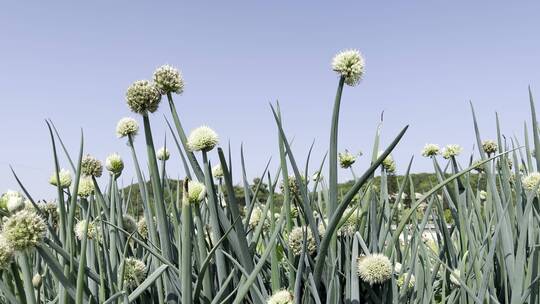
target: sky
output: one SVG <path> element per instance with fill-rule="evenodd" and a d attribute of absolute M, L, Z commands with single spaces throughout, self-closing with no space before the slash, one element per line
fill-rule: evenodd
<path fill-rule="evenodd" d="M 341 50 L 353 48 L 361 51 L 366 61 L 365 77 L 358 86 L 344 88 L 339 133 L 339 151 L 364 152 L 355 165 L 355 172 L 360 173 L 367 167 L 376 129 L 383 111 L 382 144 L 387 145 L 406 124 L 411 126 L 394 152 L 400 174 L 414 155 L 413 172 L 431 172 L 431 163 L 419 154 L 425 143 L 461 144 L 465 149 L 460 159 L 465 163 L 473 151 L 474 135 L 469 100 L 475 105 L 483 138 L 495 138 L 495 112 L 499 113 L 503 134 L 523 139 L 523 122 L 530 124 L 527 87 L 531 86 L 534 94 L 540 90 L 540 18 L 540 1 L 462 1 L 329 1 L 320 3 L 304 1 L 222 1 L 193 3 L 176 1 L 2 1 L 0 7 L 0 192 L 10 189 L 20 190 L 9 168 L 10 164 L 34 198 L 53 199 L 56 189 L 47 183 L 54 169 L 52 149 L 45 119 L 52 119 L 73 157 L 78 153 L 81 128 L 84 133 L 85 152 L 104 160 L 112 151 L 124 156 L 127 167 L 120 181 L 126 186 L 135 176 L 126 140 L 116 138 L 115 125 L 121 117 L 132 116 L 142 123 L 141 116 L 130 112 L 125 102 L 125 91 L 133 81 L 150 78 L 159 65 L 170 64 L 181 70 L 186 83 L 184 94 L 173 97 L 186 132 L 206 123 L 220 134 L 222 148 L 232 147 L 235 182 L 239 184 L 240 144 L 244 146 L 247 176 L 251 179 L 260 175 L 269 159 L 274 173 L 278 162 L 277 133 L 269 103 L 279 101 L 283 113 L 285 132 L 293 140 L 293 153 L 303 168 L 310 145 L 315 142 L 311 162 L 314 171 L 328 150 L 331 114 L 338 78 L 331 68 L 332 57 Z M 164 120 L 171 115 L 164 101 L 151 119 L 157 147 L 172 141 Z M 171 177 L 184 178 L 177 151 L 171 148 L 172 156 L 167 168 Z M 139 136 L 135 143 L 142 162 L 146 164 L 144 138 Z M 351 179 L 350 171 L 340 170 L 340 181 Z M 61 167 L 69 168 L 66 158 L 61 156 Z M 214 162 L 218 159 L 215 150 L 210 156 Z"/>

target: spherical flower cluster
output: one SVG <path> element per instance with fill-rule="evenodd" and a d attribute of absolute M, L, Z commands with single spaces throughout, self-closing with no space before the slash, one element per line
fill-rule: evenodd
<path fill-rule="evenodd" d="M 136 221 L 132 216 L 128 214 L 124 214 L 122 217 L 122 226 L 124 230 L 131 234 L 137 231 L 138 226 Z"/>
<path fill-rule="evenodd" d="M 299 256 L 302 252 L 304 236 L 304 232 L 306 231 L 306 239 L 307 243 L 306 248 L 306 253 L 310 255 L 314 254 L 316 250 L 316 242 L 313 236 L 311 229 L 305 226 L 300 227 L 295 227 L 290 233 L 288 237 L 288 244 L 289 248 L 293 253 L 294 255 Z"/>
<path fill-rule="evenodd" d="M 159 149 L 156 154 L 158 159 L 158 160 L 163 161 L 167 161 L 170 157 L 170 153 L 168 149 L 164 147 L 163 147 Z"/>
<path fill-rule="evenodd" d="M 189 201 L 191 204 L 195 204 L 200 202 L 205 198 L 206 194 L 206 189 L 205 185 L 199 182 L 193 181 L 189 181 L 188 186 L 188 197 Z"/>
<path fill-rule="evenodd" d="M 144 217 L 137 222 L 137 230 L 140 235 L 144 238 L 146 239 L 148 236 L 148 228 L 147 223 Z"/>
<path fill-rule="evenodd" d="M 190 134 L 187 141 L 188 146 L 191 151 L 203 151 L 207 152 L 211 150 L 218 144 L 219 140 L 217 133 L 207 126 L 202 126 L 193 130 Z"/>
<path fill-rule="evenodd" d="M 338 159 L 340 167 L 345 169 L 349 168 L 354 164 L 356 160 L 356 156 L 346 150 L 345 152 L 341 153 L 338 154 Z"/>
<path fill-rule="evenodd" d="M 290 194 L 293 198 L 298 195 L 300 195 L 300 186 L 297 181 L 296 176 L 292 175 L 291 175 L 289 176 L 288 177 L 288 186 Z M 281 191 L 284 192 L 284 185 L 283 182 L 280 186 Z M 302 181 L 305 182 L 305 180 L 304 176 L 301 176 Z"/>
<path fill-rule="evenodd" d="M 25 208 L 25 203 L 24 198 L 21 193 L 12 190 L 8 190 L 3 196 L 7 210 L 11 213 L 15 213 Z"/>
<path fill-rule="evenodd" d="M 488 195 L 488 194 L 485 190 L 481 190 L 479 193 L 480 200 L 485 201 L 487 199 Z"/>
<path fill-rule="evenodd" d="M 404 285 L 407 278 L 409 274 L 406 272 L 400 275 L 399 275 L 396 281 L 397 286 L 401 288 L 403 288 Z M 411 274 L 409 281 L 407 285 L 408 288 L 413 288 L 416 282 L 415 276 Z"/>
<path fill-rule="evenodd" d="M 396 169 L 396 164 L 392 156 L 390 155 L 389 155 L 383 160 L 382 165 L 383 169 L 388 173 L 391 174 L 395 173 Z M 377 155 L 381 156 L 383 152 L 382 151 Z"/>
<path fill-rule="evenodd" d="M 440 147 L 436 144 L 426 144 L 423 148 L 421 152 L 422 156 L 426 157 L 430 157 L 438 155 L 440 152 Z"/>
<path fill-rule="evenodd" d="M 39 289 L 41 287 L 42 283 L 42 275 L 38 273 L 36 273 L 32 278 L 32 284 L 35 289 Z"/>
<path fill-rule="evenodd" d="M 462 147 L 456 144 L 449 144 L 443 149 L 442 154 L 443 158 L 448 159 L 458 156 L 462 151 L 463 149 Z"/>
<path fill-rule="evenodd" d="M 58 206 L 56 202 L 45 202 L 43 203 L 37 203 L 37 205 L 39 209 L 47 219 L 50 219 L 53 223 L 57 223 L 59 214 Z M 28 200 L 25 205 L 25 209 L 30 211 L 34 211 L 35 208 Z"/>
<path fill-rule="evenodd" d="M 264 214 L 262 209 L 258 206 L 257 206 L 253 208 L 251 215 L 249 219 L 249 226 L 251 229 L 255 229 L 263 218 Z M 267 229 L 270 225 L 271 216 L 272 216 L 270 212 L 265 218 L 264 221 L 263 228 Z"/>
<path fill-rule="evenodd" d="M 345 83 L 350 86 L 354 86 L 358 84 L 362 78 L 364 71 L 365 65 L 364 60 L 360 52 L 356 50 L 347 50 L 339 53 L 334 57 L 332 63 L 332 67 L 333 71 L 337 72 L 340 76 L 344 78 Z"/>
<path fill-rule="evenodd" d="M 114 154 L 109 155 L 106 160 L 106 169 L 114 176 L 119 176 L 122 172 L 124 168 L 124 163 L 120 155 L 116 153 L 112 153 Z"/>
<path fill-rule="evenodd" d="M 161 100 L 161 95 L 157 88 L 153 84 L 148 81 L 144 80 L 140 80 L 135 82 L 127 89 L 126 96 L 126 101 L 129 107 L 133 112 L 144 115 L 148 112 L 153 113 L 158 109 L 159 104 Z"/>
<path fill-rule="evenodd" d="M 359 218 L 359 212 L 360 211 L 349 208 L 344 212 L 344 215 L 350 215 L 345 221 L 338 231 L 338 235 L 348 236 L 352 236 L 357 230 Z"/>
<path fill-rule="evenodd" d="M 327 226 L 328 226 L 328 220 L 325 218 L 321 220 L 318 225 L 318 233 L 321 237 L 325 235 Z"/>
<path fill-rule="evenodd" d="M 99 177 L 102 175 L 103 167 L 101 161 L 90 155 L 85 155 L 87 156 L 84 156 L 81 162 L 81 172 L 84 176 L 88 176 Z"/>
<path fill-rule="evenodd" d="M 182 94 L 184 87 L 184 82 L 181 73 L 175 68 L 168 65 L 164 65 L 156 69 L 153 76 L 153 80 L 156 87 L 162 94 L 173 93 Z"/>
<path fill-rule="evenodd" d="M 120 119 L 118 123 L 117 122 L 116 132 L 118 137 L 120 138 L 128 136 L 133 136 L 137 135 L 139 130 L 139 126 L 138 122 L 134 119 L 129 117 L 125 117 L 125 118 Z"/>
<path fill-rule="evenodd" d="M 123 281 L 124 285 L 128 288 L 132 288 L 136 286 L 141 283 L 144 279 L 146 275 L 146 266 L 144 262 L 138 259 L 132 258 L 126 258 L 124 261 L 124 266 Z"/>
<path fill-rule="evenodd" d="M 92 222 L 88 222 L 87 235 L 87 239 L 92 240 L 96 239 L 95 240 L 99 239 L 100 235 L 100 228 L 95 222 L 91 221 Z M 74 228 L 74 230 L 76 237 L 80 240 L 82 240 L 84 236 L 85 230 L 86 220 L 82 220 L 78 222 L 77 222 Z"/>
<path fill-rule="evenodd" d="M 95 187 L 93 182 L 92 179 L 88 178 L 81 178 L 78 187 L 78 191 L 77 191 L 79 196 L 85 198 L 89 196 L 95 191 Z"/>
<path fill-rule="evenodd" d="M 212 171 L 212 175 L 216 178 L 221 179 L 219 178 L 223 178 L 224 174 L 223 170 L 221 166 L 222 165 L 217 165 L 213 167 Z"/>
<path fill-rule="evenodd" d="M 2 233 L 9 245 L 13 247 L 14 250 L 21 251 L 33 248 L 41 242 L 46 232 L 46 225 L 44 220 L 33 211 L 23 210 L 8 217 L 3 226 Z"/>
<path fill-rule="evenodd" d="M 358 260 L 358 274 L 362 280 L 370 284 L 370 285 L 379 284 L 384 282 L 391 278 L 393 272 L 392 265 L 389 259 L 385 255 L 381 254 L 371 254 L 371 255 L 360 257 Z"/>
<path fill-rule="evenodd" d="M 498 146 L 496 142 L 492 140 L 487 140 L 482 142 L 482 146 L 483 150 L 486 154 L 490 155 L 497 152 Z"/>
<path fill-rule="evenodd" d="M 292 293 L 287 290 L 280 290 L 274 294 L 268 299 L 267 304 L 293 304 L 294 302 L 294 298 L 292 294 Z"/>
<path fill-rule="evenodd" d="M 65 169 L 61 169 L 58 173 L 60 182 L 59 184 L 61 188 L 68 188 L 71 186 L 72 180 L 71 172 L 70 171 Z M 51 176 L 49 180 L 49 183 L 54 186 L 58 186 L 56 171 Z"/>
<path fill-rule="evenodd" d="M 4 236 L 0 235 L 0 270 L 8 268 L 12 261 L 13 261 L 14 253 L 13 247 L 7 242 Z"/>
<path fill-rule="evenodd" d="M 458 269 L 454 269 L 450 274 L 450 279 L 451 283 L 457 286 L 460 286 L 460 270 Z"/>
<path fill-rule="evenodd" d="M 531 191 L 535 190 L 540 182 L 540 173 L 536 172 L 533 172 L 529 174 L 522 178 L 522 182 L 524 189 L 528 190 L 526 191 Z"/>

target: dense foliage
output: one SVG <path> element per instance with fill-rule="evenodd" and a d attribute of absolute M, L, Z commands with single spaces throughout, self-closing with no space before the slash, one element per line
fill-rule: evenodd
<path fill-rule="evenodd" d="M 14 172 L 22 192 L 9 191 L 0 198 L 1 231 L 0 236 L 0 301 L 4 303 L 270 303 L 540 303 L 540 224 L 538 192 L 540 181 L 540 139 L 533 100 L 531 95 L 532 134 L 525 128 L 522 140 L 515 137 L 503 137 L 497 120 L 496 140 L 483 140 L 472 108 L 477 151 L 468 163 L 460 164 L 456 157 L 463 151 L 459 145 L 449 145 L 442 149 L 432 143 L 423 148 L 422 155 L 433 161 L 433 173 L 411 174 L 411 164 L 396 164 L 391 154 L 406 132 L 406 126 L 383 150 L 379 124 L 374 140 L 370 166 L 360 175 L 354 173 L 356 156 L 346 151 L 338 153 L 338 123 L 343 89 L 358 85 L 364 73 L 364 61 L 359 52 L 350 50 L 338 54 L 331 64 L 339 79 L 330 128 L 328 158 L 302 164 L 297 163 L 278 104 L 270 106 L 276 124 L 279 153 L 278 171 L 272 172 L 267 167 L 258 179 L 234 181 L 230 171 L 232 152 L 220 148 L 218 134 L 206 125 L 186 134 L 178 114 L 193 115 L 177 111 L 172 95 L 184 92 L 184 82 L 179 71 L 169 66 L 158 67 L 152 81 L 136 81 L 126 92 L 127 106 L 143 120 L 141 135 L 137 119 L 122 118 L 116 131 L 121 140 L 129 142 L 138 184 L 121 189 L 117 184 L 125 166 L 120 155 L 112 154 L 104 163 L 87 154 L 83 138 L 76 155 L 67 150 L 53 124 L 48 122 L 56 170 L 49 181 L 59 193 L 55 202 L 38 202 Z M 151 114 L 162 109 L 163 96 L 168 104 L 173 124 L 167 122 L 174 140 L 173 148 L 156 150 L 151 129 Z M 170 157 L 179 157 L 185 177 L 182 181 L 170 179 L 168 173 L 179 169 L 166 166 Z M 352 180 L 341 185 L 338 181 L 338 170 L 351 170 Z M 136 144 L 146 145 L 146 156 L 136 155 L 134 136 L 140 136 Z M 59 153 L 65 153 L 67 163 L 60 164 Z M 239 157 L 245 173 L 243 151 Z M 395 175 L 397 165 L 404 174 Z M 218 161 L 212 166 L 209 156 Z"/>

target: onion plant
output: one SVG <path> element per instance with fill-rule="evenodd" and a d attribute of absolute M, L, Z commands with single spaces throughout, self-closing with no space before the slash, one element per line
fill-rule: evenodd
<path fill-rule="evenodd" d="M 497 117 L 495 139 L 484 139 L 472 103 L 471 110 L 477 149 L 464 164 L 456 157 L 462 153 L 462 146 L 427 144 L 420 153 L 431 160 L 436 181 L 426 193 L 417 193 L 410 176 L 413 160 L 402 167 L 403 175 L 396 175 L 397 164 L 392 157 L 408 126 L 404 127 L 386 146 L 382 146 L 381 125 L 377 126 L 369 166 L 359 175 L 352 170 L 362 153 L 338 152 L 339 117 L 347 91 L 360 84 L 364 71 L 364 59 L 357 50 L 348 50 L 335 55 L 331 67 L 337 74 L 337 91 L 331 116 L 328 155 L 312 164 L 311 149 L 305 164 L 299 164 L 278 103 L 270 104 L 270 114 L 274 118 L 279 159 L 270 171 L 270 162 L 251 186 L 247 179 L 243 147 L 238 154 L 241 166 L 233 175 L 233 149 L 223 150 L 217 132 L 205 125 L 186 133 L 180 117 L 192 114 L 177 110 L 176 103 L 184 89 L 182 74 L 175 67 L 163 66 L 154 71 L 152 81 L 138 80 L 126 90 L 127 107 L 138 117 L 121 119 L 115 129 L 120 141 L 128 142 L 137 184 L 124 188 L 118 184 L 125 166 L 122 157 L 114 152 L 103 163 L 88 153 L 82 133 L 78 151 L 69 151 L 52 121 L 47 121 L 52 150 L 53 173 L 49 182 L 57 190 L 55 201 L 38 201 L 13 170 L 21 191 L 7 191 L 0 199 L 0 303 L 108 303 L 258 303 L 540 303 L 540 172 L 540 138 L 534 101 L 530 93 L 531 125 L 525 125 L 523 136 L 504 137 Z M 159 123 L 153 113 L 163 109 L 162 98 L 167 99 L 166 121 L 173 144 L 157 149 L 151 124 Z M 351 170 L 352 186 L 344 189 L 338 180 L 339 170 Z M 168 167 L 170 156 L 181 160 L 181 168 Z M 137 155 L 135 145 L 145 145 L 146 155 Z M 184 175 L 182 180 L 171 179 L 167 172 Z"/>

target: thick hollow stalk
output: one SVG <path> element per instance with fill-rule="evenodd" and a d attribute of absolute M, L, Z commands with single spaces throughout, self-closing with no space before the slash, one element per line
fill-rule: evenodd
<path fill-rule="evenodd" d="M 172 249 L 169 237 L 169 233 L 168 220 L 167 220 L 163 196 L 157 161 L 148 114 L 143 114 L 143 120 L 149 165 L 150 171 L 150 177 L 153 189 L 154 197 L 154 204 L 156 211 L 159 233 L 160 247 L 163 255 L 169 262 L 173 262 L 172 255 Z M 165 289 L 167 294 L 169 291 L 167 279 L 165 277 Z"/>
<path fill-rule="evenodd" d="M 191 255 L 192 247 L 192 241 L 190 236 L 191 228 L 191 208 L 190 203 L 188 197 L 188 190 L 189 184 L 187 180 L 184 184 L 184 191 L 182 203 L 182 252 L 181 275 L 182 303 L 192 303 L 192 280 L 191 276 L 192 274 L 192 259 Z"/>
<path fill-rule="evenodd" d="M 162 253 L 169 261 L 172 261 L 171 256 L 171 246 L 169 236 L 169 232 L 166 215 L 160 178 L 159 175 L 158 167 L 153 140 L 149 118 L 146 113 L 143 118 L 148 157 L 148 161 L 150 170 L 150 177 L 152 184 L 155 202 L 156 212 L 159 229 L 159 236 Z"/>
<path fill-rule="evenodd" d="M 171 114 L 173 118 L 174 122 L 176 128 L 185 152 L 194 172 L 196 176 L 199 181 L 204 181 L 204 175 L 202 170 L 193 152 L 188 149 L 187 142 L 187 137 L 182 126 L 177 113 L 175 105 L 173 101 L 171 93 L 167 93 Z"/>
<path fill-rule="evenodd" d="M 20 265 L 23 275 L 24 279 L 23 281 L 26 299 L 27 303 L 30 304 L 36 304 L 36 301 L 34 293 L 34 289 L 32 283 L 32 279 L 33 275 L 32 272 L 32 268 L 29 261 L 29 257 L 28 253 L 24 252 L 19 256 Z"/>
<path fill-rule="evenodd" d="M 213 236 L 218 239 L 221 238 L 220 221 L 217 212 L 217 205 L 215 197 L 215 193 L 212 188 L 213 184 L 211 179 L 212 177 L 209 166 L 207 154 L 204 150 L 202 153 L 203 157 L 203 163 L 205 179 L 204 179 L 207 192 L 208 207 L 210 215 L 211 227 Z M 220 244 L 216 252 L 216 257 L 217 275 L 220 288 L 227 277 L 227 270 L 224 256 L 222 250 L 223 246 Z"/>
<path fill-rule="evenodd" d="M 338 196 L 337 187 L 338 180 L 337 175 L 337 171 L 338 163 L 337 161 L 338 155 L 337 155 L 339 116 L 341 99 L 345 78 L 341 76 L 338 86 L 335 99 L 332 118 L 330 138 L 329 153 L 329 199 L 327 215 L 330 220 L 337 207 Z"/>

